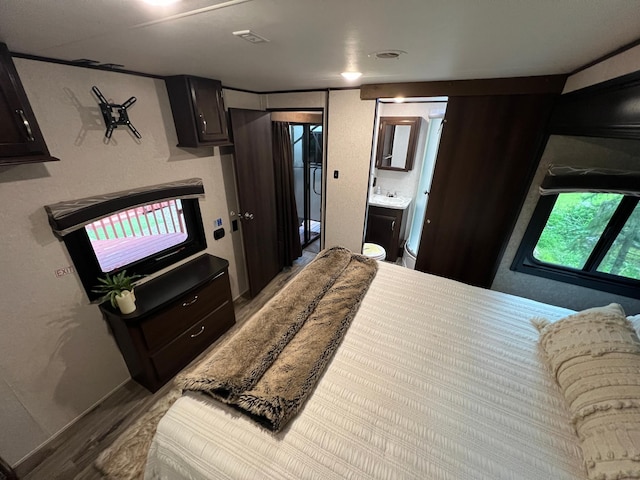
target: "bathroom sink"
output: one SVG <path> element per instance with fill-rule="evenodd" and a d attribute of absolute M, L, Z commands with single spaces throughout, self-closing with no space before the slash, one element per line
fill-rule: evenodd
<path fill-rule="evenodd" d="M 408 207 L 412 199 L 408 197 L 397 196 L 393 197 L 389 197 L 381 194 L 372 194 L 369 198 L 369 203 L 370 205 L 388 208 L 405 210 Z"/>

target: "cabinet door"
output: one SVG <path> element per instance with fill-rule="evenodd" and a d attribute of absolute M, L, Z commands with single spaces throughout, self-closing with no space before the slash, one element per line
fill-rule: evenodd
<path fill-rule="evenodd" d="M 397 244 L 397 240 L 395 239 L 396 231 L 399 227 L 396 215 L 387 213 L 383 208 L 379 210 L 370 206 L 367 221 L 367 228 L 365 237 L 365 241 L 377 244 L 383 247 L 387 254 L 387 260 L 394 261 L 397 257 L 397 246 L 395 249 L 392 245 Z"/>
<path fill-rule="evenodd" d="M 31 108 L 6 45 L 0 43 L 0 164 L 10 164 L 49 161 L 57 159 L 50 157 L 46 145 Z"/>
<path fill-rule="evenodd" d="M 228 140 L 228 132 L 224 109 L 221 84 L 219 81 L 195 77 L 191 77 L 190 80 L 199 141 L 203 143 L 212 142 L 219 142 Z"/>

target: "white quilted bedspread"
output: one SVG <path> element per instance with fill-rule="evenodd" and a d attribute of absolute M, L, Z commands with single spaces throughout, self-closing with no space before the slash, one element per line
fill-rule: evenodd
<path fill-rule="evenodd" d="M 558 389 L 538 358 L 537 333 L 528 321 L 532 317 L 558 319 L 571 311 L 381 263 L 377 274 L 343 342 L 305 407 L 283 432 L 275 436 L 239 414 L 205 396 L 190 393 L 177 401 L 160 423 L 150 451 L 145 475 L 147 479 L 404 479 L 566 480 L 586 478 L 578 443 Z"/>

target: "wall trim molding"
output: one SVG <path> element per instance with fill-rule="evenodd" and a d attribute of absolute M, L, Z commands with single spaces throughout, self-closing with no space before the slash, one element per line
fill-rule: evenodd
<path fill-rule="evenodd" d="M 379 98 L 412 97 L 465 96 L 504 95 L 533 94 L 561 94 L 568 75 L 556 75 L 504 78 L 435 81 L 376 84 L 366 84 L 361 86 L 361 100 L 375 100 Z"/>

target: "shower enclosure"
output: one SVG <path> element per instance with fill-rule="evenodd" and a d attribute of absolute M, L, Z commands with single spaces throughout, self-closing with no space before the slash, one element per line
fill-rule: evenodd
<path fill-rule="evenodd" d="M 303 124 L 291 123 L 290 128 L 290 133 L 293 151 L 294 184 L 299 223 L 300 240 L 303 248 L 319 238 L 321 231 L 322 180 L 323 136 L 322 124 Z"/>

